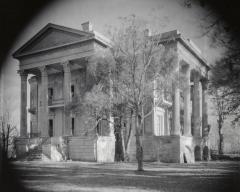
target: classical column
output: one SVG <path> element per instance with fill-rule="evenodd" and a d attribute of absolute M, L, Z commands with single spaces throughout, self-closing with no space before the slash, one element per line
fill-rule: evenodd
<path fill-rule="evenodd" d="M 20 137 L 27 137 L 27 78 L 28 74 L 23 70 L 19 70 L 18 73 L 20 74 L 21 80 L 21 106 L 20 115 Z"/>
<path fill-rule="evenodd" d="M 201 127 L 200 110 L 201 112 L 200 105 L 200 97 L 199 88 L 200 76 L 196 71 L 194 74 L 194 79 L 193 96 L 193 127 L 193 136 L 201 136 Z"/>
<path fill-rule="evenodd" d="M 110 109 L 110 113 L 109 116 L 110 114 L 109 129 L 110 129 L 109 132 L 109 136 L 115 137 L 114 136 L 114 119 L 112 115 L 112 110 Z M 110 93 L 110 101 L 109 101 L 110 103 L 110 107 L 112 106 L 113 90 L 113 82 L 110 76 L 109 77 L 109 83 L 110 91 L 109 89 Z"/>
<path fill-rule="evenodd" d="M 180 91 L 178 86 L 177 83 L 174 83 L 173 86 L 173 117 L 172 121 L 173 119 L 173 124 L 172 131 L 171 135 L 180 135 Z"/>
<path fill-rule="evenodd" d="M 62 63 L 64 75 L 63 87 L 64 103 L 64 125 L 63 135 L 70 135 L 70 127 L 71 121 L 70 112 L 67 106 L 71 101 L 71 76 L 70 65 L 69 61 L 67 61 Z"/>
<path fill-rule="evenodd" d="M 207 79 L 203 79 L 202 82 L 202 137 L 207 136 L 209 130 L 208 129 L 208 104 L 207 89 Z"/>
<path fill-rule="evenodd" d="M 48 76 L 46 66 L 43 66 L 39 68 L 41 72 L 41 79 L 40 96 L 40 118 L 38 123 L 40 127 L 41 131 L 41 135 L 44 136 L 49 136 L 48 131 L 48 96 Z"/>
<path fill-rule="evenodd" d="M 190 100 L 191 98 L 191 93 L 190 76 L 190 68 L 188 68 L 186 72 L 186 82 L 185 86 L 186 86 L 184 89 L 184 135 L 187 136 L 191 136 L 191 106 Z"/>
<path fill-rule="evenodd" d="M 164 116 L 165 114 L 164 119 L 164 128 L 165 126 L 164 130 L 165 128 L 164 132 L 164 135 L 169 135 L 169 114 L 168 109 L 165 109 L 165 111 Z"/>

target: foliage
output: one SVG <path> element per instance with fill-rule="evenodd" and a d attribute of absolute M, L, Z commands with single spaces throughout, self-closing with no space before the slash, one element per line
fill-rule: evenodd
<path fill-rule="evenodd" d="M 237 1 L 232 1 L 202 0 L 198 0 L 201 6 L 208 10 L 206 16 L 202 18 L 201 27 L 203 31 L 202 36 L 208 35 L 211 41 L 211 45 L 217 48 L 223 49 L 224 53 L 220 59 L 213 65 L 211 71 L 212 75 L 210 79 L 213 87 L 214 85 L 216 90 L 220 88 L 224 91 L 218 93 L 224 100 L 228 100 L 227 105 L 228 113 L 235 114 L 235 118 L 234 122 L 238 122 L 240 118 L 239 112 L 240 108 L 240 70 L 240 53 L 239 49 L 240 41 L 239 34 L 240 30 L 240 26 L 238 21 L 239 15 L 239 5 Z M 188 1 L 189 4 L 193 3 L 193 0 L 192 1 Z"/>
<path fill-rule="evenodd" d="M 235 63 L 234 58 L 226 57 L 222 59 L 212 68 L 212 76 L 210 80 L 211 80 L 212 84 L 215 88 L 215 89 L 219 89 L 223 90 L 220 94 L 222 99 L 228 101 L 227 104 L 227 109 L 228 113 L 235 115 L 235 122 L 239 121 L 240 115 L 239 116 L 240 104 L 240 65 Z"/>

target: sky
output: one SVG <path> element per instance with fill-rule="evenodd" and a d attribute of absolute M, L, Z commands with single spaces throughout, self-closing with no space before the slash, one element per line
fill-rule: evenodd
<path fill-rule="evenodd" d="M 3 69 L 4 79 L 4 94 L 8 101 L 7 106 L 11 112 L 14 125 L 15 123 L 19 128 L 20 104 L 20 78 L 17 72 L 19 65 L 18 61 L 12 58 L 12 53 L 25 43 L 42 28 L 49 23 L 57 24 L 77 29 L 81 29 L 81 24 L 89 20 L 93 25 L 94 30 L 106 35 L 107 26 L 119 26 L 119 17 L 124 17 L 133 14 L 148 21 L 148 28 L 155 32 L 165 32 L 171 30 L 177 29 L 187 38 L 191 39 L 202 51 L 203 56 L 207 59 L 209 63 L 214 63 L 214 61 L 220 57 L 221 51 L 210 46 L 208 37 L 202 37 L 202 31 L 201 24 L 207 13 L 207 10 L 205 10 L 197 4 L 193 4 L 191 8 L 184 7 L 184 0 L 58 0 L 58 1 L 51 3 L 35 16 L 25 29 L 19 35 L 14 45 L 10 51 L 5 62 L 5 68 Z"/>

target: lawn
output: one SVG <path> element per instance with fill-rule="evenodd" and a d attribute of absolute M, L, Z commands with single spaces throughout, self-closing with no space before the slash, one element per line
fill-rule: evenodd
<path fill-rule="evenodd" d="M 240 162 L 223 162 L 217 161 L 213 162 L 203 162 L 192 164 L 177 164 L 155 163 L 145 163 L 144 166 L 145 171 L 141 172 L 135 171 L 137 166 L 135 163 L 124 163 L 102 164 L 90 162 L 44 162 L 37 161 L 33 162 L 14 162 L 14 170 L 18 172 L 18 177 L 22 182 L 25 187 L 31 191 L 44 191 L 48 192 L 53 191 L 60 192 L 67 191 L 71 192 L 84 191 L 90 191 L 95 192 L 104 191 L 108 192 L 113 191 L 119 192 L 120 191 L 142 192 L 149 191 L 172 192 L 180 192 L 197 191 L 199 192 L 240 191 Z"/>

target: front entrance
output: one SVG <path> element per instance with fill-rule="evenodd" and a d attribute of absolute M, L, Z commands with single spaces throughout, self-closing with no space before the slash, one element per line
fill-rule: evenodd
<path fill-rule="evenodd" d="M 49 119 L 49 130 L 48 131 L 49 137 L 53 137 L 53 119 Z"/>
<path fill-rule="evenodd" d="M 194 150 L 195 161 L 201 161 L 201 150 L 200 146 L 196 146 Z"/>

